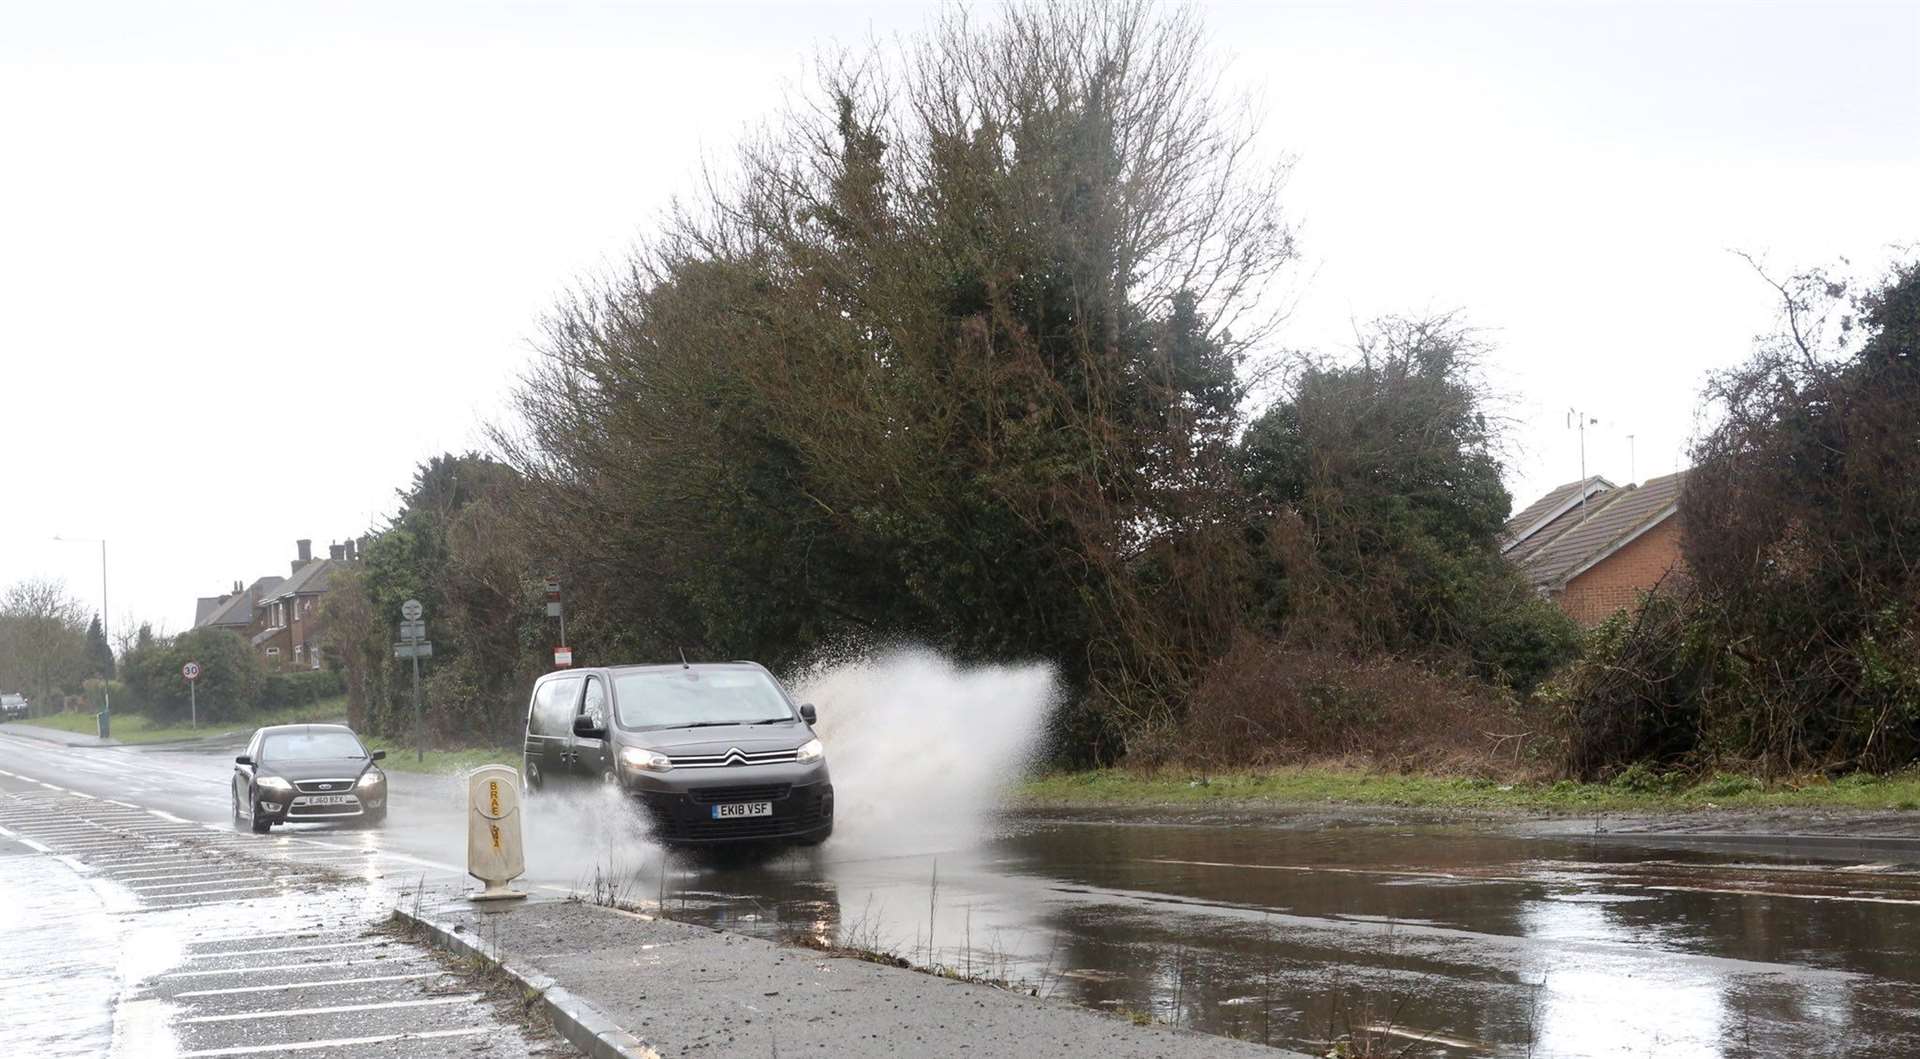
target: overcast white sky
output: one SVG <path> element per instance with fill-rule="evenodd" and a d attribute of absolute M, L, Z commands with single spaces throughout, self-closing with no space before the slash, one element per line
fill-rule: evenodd
<path fill-rule="evenodd" d="M 110 3 L 6 1 L 0 12 L 0 478 L 0 583 L 51 575 L 98 605 L 98 547 L 52 542 L 56 534 L 110 539 L 112 612 L 185 628 L 196 596 L 287 567 L 297 537 L 325 546 L 376 524 L 421 458 L 474 445 L 522 365 L 540 313 L 575 279 L 626 252 L 706 158 L 722 158 L 740 130 L 780 104 L 816 44 L 915 31 L 933 14 L 931 4 Z M 1876 274 L 1895 245 L 1920 239 L 1920 5 L 1904 4 L 1218 4 L 1202 5 L 1234 80 L 1264 103 L 1272 147 L 1299 156 L 1287 201 L 1304 237 L 1288 346 L 1334 348 L 1371 315 L 1461 308 L 1499 346 L 1492 373 L 1520 419 L 1509 483 L 1520 503 L 1579 470 L 1566 409 L 1589 411 L 1588 469 L 1629 480 L 1628 434 L 1642 479 L 1679 465 L 1702 376 L 1739 360 L 1773 308 L 1768 292 L 1727 249 L 1763 252 L 1780 270 L 1847 257 Z"/>

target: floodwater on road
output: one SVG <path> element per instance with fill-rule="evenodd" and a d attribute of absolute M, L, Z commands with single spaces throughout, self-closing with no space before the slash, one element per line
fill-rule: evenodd
<path fill-rule="evenodd" d="M 1920 879 L 1909 866 L 1838 856 L 1755 855 L 1510 836 L 1444 828 L 1137 825 L 1027 818 L 975 851 L 864 860 L 791 857 L 756 865 L 678 867 L 661 892 L 670 915 L 766 934 L 812 933 L 1099 1006 L 1200 1030 L 1318 1052 L 1340 1038 L 1388 1055 L 1920 1055 Z"/>
<path fill-rule="evenodd" d="M 865 948 L 1124 1015 L 1321 1054 L 1343 1039 L 1352 1054 L 1427 1056 L 1920 1056 L 1920 844 L 1847 847 L 1759 839 L 1739 847 L 1704 844 L 1702 835 L 1531 837 L 1496 824 L 1370 823 L 1328 814 L 1266 814 L 1209 822 L 1142 814 L 1021 813 L 953 833 L 925 806 L 864 828 L 853 799 L 824 847 L 760 857 L 673 856 L 652 845 L 612 791 L 534 799 L 527 803 L 528 875 L 517 884 L 537 897 L 606 896 L 683 919 L 770 937 Z M 391 817 L 382 831 L 302 826 L 222 840 L 290 858 L 318 858 L 395 902 L 420 885 L 442 892 L 463 887 L 465 809 L 456 780 L 395 774 Z M 58 748 L 0 735 L 0 791 L 34 776 L 226 829 L 233 749 Z M 74 968 L 75 988 L 89 988 L 86 968 Z"/>

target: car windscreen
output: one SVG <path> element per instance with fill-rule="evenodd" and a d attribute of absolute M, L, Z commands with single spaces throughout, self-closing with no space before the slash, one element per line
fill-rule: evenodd
<path fill-rule="evenodd" d="M 683 669 L 670 671 L 650 671 L 616 675 L 614 679 L 619 723 L 625 727 L 675 727 L 706 724 L 751 723 L 792 719 L 794 714 L 784 695 L 766 674 L 752 670 L 707 671 Z"/>
<path fill-rule="evenodd" d="M 347 731 L 328 731 L 268 733 L 263 741 L 261 755 L 262 761 L 355 758 L 365 756 L 365 752 L 354 735 Z"/>

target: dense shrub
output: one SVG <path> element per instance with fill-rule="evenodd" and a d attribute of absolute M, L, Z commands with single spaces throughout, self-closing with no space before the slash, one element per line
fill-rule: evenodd
<path fill-rule="evenodd" d="M 1341 651 L 1288 645 L 1276 640 L 1245 638 L 1211 669 L 1197 690 L 1183 725 L 1164 745 L 1164 756 L 1187 764 L 1214 767 L 1259 767 L 1333 759 L 1357 760 L 1378 766 L 1446 771 L 1533 770 L 1559 753 L 1551 716 L 1523 707 L 1513 696 L 1469 675 L 1449 675 L 1410 660 L 1382 654 L 1360 657 Z"/>
<path fill-rule="evenodd" d="M 262 708 L 273 709 L 308 706 L 344 693 L 344 680 L 339 673 L 325 670 L 268 674 L 264 680 L 259 704 Z"/>
<path fill-rule="evenodd" d="M 240 717 L 259 705 L 266 678 L 265 668 L 244 637 L 223 629 L 200 628 L 169 639 L 157 639 L 128 653 L 121 666 L 129 694 L 139 711 L 163 724 L 187 719 L 189 715 L 190 692 L 180 670 L 187 661 L 199 662 L 202 672 L 194 692 L 200 720 L 226 720 Z"/>

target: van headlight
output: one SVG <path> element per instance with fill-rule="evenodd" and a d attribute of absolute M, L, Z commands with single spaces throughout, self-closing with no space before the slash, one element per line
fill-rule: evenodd
<path fill-rule="evenodd" d="M 666 755 L 657 751 L 638 747 L 626 747 L 621 750 L 621 761 L 630 768 L 654 772 L 666 772 L 674 768 L 671 759 Z"/>
<path fill-rule="evenodd" d="M 797 749 L 795 759 L 796 763 L 813 763 L 824 759 L 824 745 L 820 739 L 816 738 L 810 740 Z"/>

